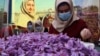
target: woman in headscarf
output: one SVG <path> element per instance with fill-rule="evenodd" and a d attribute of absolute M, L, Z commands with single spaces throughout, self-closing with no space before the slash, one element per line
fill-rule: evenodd
<path fill-rule="evenodd" d="M 34 25 L 34 32 L 44 32 L 44 29 L 43 24 L 41 20 L 37 20 Z"/>
<path fill-rule="evenodd" d="M 33 24 L 30 20 L 27 24 L 28 33 L 29 32 L 34 32 L 34 22 Z"/>
<path fill-rule="evenodd" d="M 86 41 L 91 37 L 91 33 L 87 27 L 84 21 L 83 20 L 78 18 L 75 14 L 73 9 L 74 9 L 73 5 L 72 0 L 56 0 L 55 5 L 55 10 L 56 14 L 55 15 L 55 19 L 53 21 L 51 27 L 50 25 L 49 33 L 53 34 L 57 34 L 61 33 L 66 34 L 71 37 L 74 37 L 79 38 L 85 41 Z"/>
<path fill-rule="evenodd" d="M 35 13 L 35 1 L 33 0 L 23 0 L 23 1 L 20 8 L 21 8 L 21 12 L 23 13 L 21 13 L 19 18 L 18 21 L 17 25 L 23 27 L 25 27 L 26 29 L 27 25 L 27 24 L 29 21 L 34 22 L 37 20 Z"/>

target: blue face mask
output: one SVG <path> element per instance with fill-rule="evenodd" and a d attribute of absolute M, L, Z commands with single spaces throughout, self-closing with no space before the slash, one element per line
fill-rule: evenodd
<path fill-rule="evenodd" d="M 36 29 L 37 31 L 41 32 L 42 31 L 42 27 L 41 26 L 37 26 Z"/>
<path fill-rule="evenodd" d="M 59 13 L 59 16 L 60 20 L 64 21 L 68 21 L 66 20 L 70 19 L 71 15 L 72 15 L 70 11 L 63 13 Z"/>
<path fill-rule="evenodd" d="M 34 26 L 30 25 L 29 24 L 28 28 L 32 28 Z"/>
<path fill-rule="evenodd" d="M 32 31 L 30 30 L 33 30 L 33 26 L 32 25 L 28 25 L 27 29 L 28 27 L 28 30 Z"/>

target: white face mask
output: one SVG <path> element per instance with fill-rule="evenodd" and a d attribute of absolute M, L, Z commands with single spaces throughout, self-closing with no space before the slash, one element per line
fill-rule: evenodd
<path fill-rule="evenodd" d="M 71 15 L 72 15 L 70 11 L 63 13 L 59 13 L 59 16 L 60 20 L 64 21 L 68 21 L 66 20 L 70 19 Z"/>

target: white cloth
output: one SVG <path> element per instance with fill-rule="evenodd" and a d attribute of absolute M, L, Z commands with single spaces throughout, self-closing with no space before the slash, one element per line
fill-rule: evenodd
<path fill-rule="evenodd" d="M 33 19 L 27 15 L 25 14 L 20 14 L 20 16 L 18 18 L 18 22 L 15 22 L 15 26 L 16 25 L 27 28 L 27 23 L 30 21 L 34 23 L 37 19 L 37 17 L 34 17 Z"/>
<path fill-rule="evenodd" d="M 86 42 L 82 42 L 81 40 L 81 42 L 86 48 L 93 49 L 95 48 L 95 45 L 92 43 Z"/>

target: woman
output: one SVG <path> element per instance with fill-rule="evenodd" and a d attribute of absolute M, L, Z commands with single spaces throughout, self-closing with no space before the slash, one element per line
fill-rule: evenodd
<path fill-rule="evenodd" d="M 34 22 L 35 22 L 37 18 L 36 19 L 35 10 L 35 5 L 34 0 L 23 0 L 22 4 L 21 5 L 21 12 L 23 13 L 21 13 L 19 18 L 18 21 L 17 25 L 23 27 L 27 28 L 27 24 L 29 21 Z"/>
<path fill-rule="evenodd" d="M 34 25 L 34 32 L 44 32 L 44 29 L 43 24 L 41 20 L 37 20 Z"/>
<path fill-rule="evenodd" d="M 34 25 L 30 20 L 27 24 L 28 33 L 29 32 L 34 32 Z"/>
<path fill-rule="evenodd" d="M 53 34 L 57 34 L 61 33 L 65 34 L 65 32 L 68 36 L 73 37 L 80 38 L 85 41 L 86 41 L 91 37 L 91 33 L 87 27 L 84 21 L 83 20 L 78 18 L 74 13 L 73 7 L 74 9 L 73 4 L 71 0 L 56 0 L 56 5 L 55 3 L 56 8 L 55 6 L 56 13 L 55 18 L 53 21 L 51 27 L 50 25 L 49 33 Z"/>
<path fill-rule="evenodd" d="M 35 22 L 37 18 L 36 19 L 35 12 L 35 5 L 34 0 L 23 0 L 21 6 L 21 12 L 18 18 L 18 23 L 17 21 L 14 25 L 8 26 L 2 29 L 1 33 L 3 34 L 0 34 L 1 37 L 4 37 L 5 33 L 5 30 L 8 30 L 7 36 L 8 34 L 9 36 L 15 34 L 16 34 L 17 31 L 15 30 L 21 31 L 19 32 L 24 33 L 28 32 L 27 28 L 27 24 L 30 20 L 33 24 Z M 19 33 L 18 32 L 18 34 L 19 34 Z"/>

